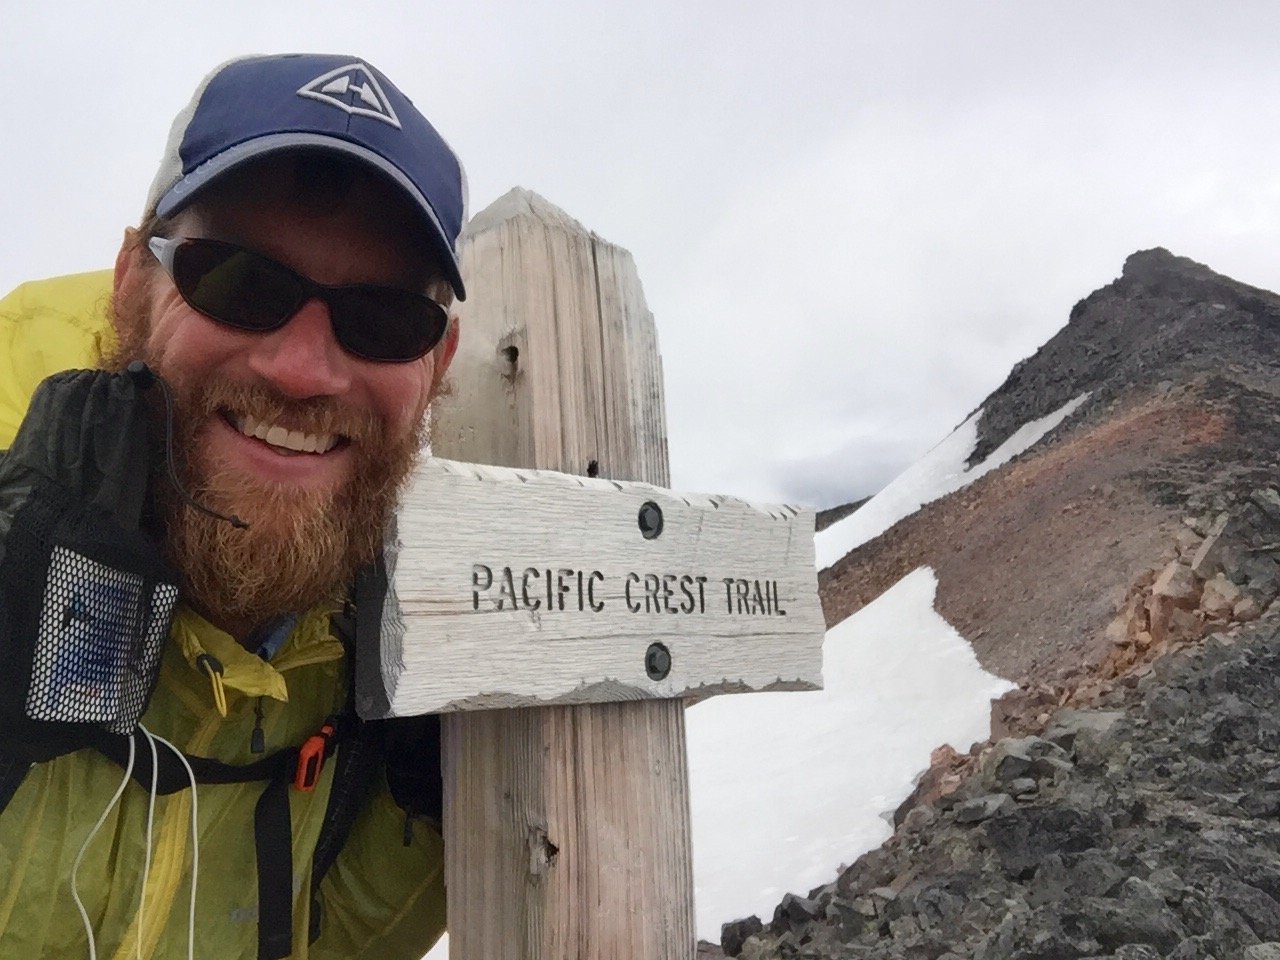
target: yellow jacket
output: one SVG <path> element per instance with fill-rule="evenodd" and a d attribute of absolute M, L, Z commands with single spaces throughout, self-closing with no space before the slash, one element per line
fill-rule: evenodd
<path fill-rule="evenodd" d="M 341 643 L 330 634 L 328 609 L 307 612 L 270 664 L 180 604 L 163 659 L 160 680 L 142 725 L 186 752 L 243 765 L 259 758 L 249 750 L 259 699 L 267 752 L 299 745 L 345 703 L 347 676 Z M 364 958 L 418 960 L 444 930 L 443 842 L 435 832 L 415 823 L 412 844 L 405 846 L 405 818 L 381 782 L 321 886 L 322 930 L 315 944 L 309 944 L 311 856 L 327 805 L 335 763 L 329 762 L 313 794 L 289 789 L 293 836 L 294 958 L 313 960 Z M 0 817 L 0 958 L 86 957 L 88 944 L 70 887 L 73 862 L 85 838 L 118 787 L 124 771 L 94 751 L 82 750 L 33 767 Z M 149 879 L 142 900 L 149 793 L 132 780 L 80 864 L 78 888 L 95 930 L 98 957 L 132 960 L 140 937 L 143 958 L 186 957 L 193 853 L 190 831 L 191 791 L 185 790 L 156 800 Z M 106 271 L 24 284 L 0 302 L 0 450 L 10 446 L 36 384 L 55 370 L 94 366 L 112 337 L 106 317 L 112 276 Z M 198 789 L 199 860 L 195 937 L 196 957 L 255 960 L 257 953 L 257 891 L 253 814 L 263 783 L 201 785 Z M 221 715 L 209 677 L 194 664 L 207 651 L 223 662 L 226 716 Z"/>

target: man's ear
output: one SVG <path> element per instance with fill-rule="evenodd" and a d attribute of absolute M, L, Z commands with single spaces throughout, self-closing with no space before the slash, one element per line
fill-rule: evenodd
<path fill-rule="evenodd" d="M 134 302 L 142 293 L 146 278 L 146 271 L 141 261 L 145 249 L 141 236 L 136 229 L 130 227 L 125 230 L 123 241 L 115 260 L 113 293 L 115 302 Z"/>
<path fill-rule="evenodd" d="M 444 338 L 433 351 L 433 380 L 431 392 L 431 396 L 435 396 L 439 390 L 458 347 L 460 319 L 456 313 L 451 315 L 448 328 Z"/>

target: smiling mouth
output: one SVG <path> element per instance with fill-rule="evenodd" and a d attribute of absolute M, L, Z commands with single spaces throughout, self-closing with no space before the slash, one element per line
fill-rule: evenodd
<path fill-rule="evenodd" d="M 246 415 L 240 415 L 223 409 L 222 416 L 227 423 L 244 436 L 262 441 L 277 450 L 297 453 L 324 454 L 347 442 L 347 438 L 337 434 L 313 434 L 291 429 Z"/>

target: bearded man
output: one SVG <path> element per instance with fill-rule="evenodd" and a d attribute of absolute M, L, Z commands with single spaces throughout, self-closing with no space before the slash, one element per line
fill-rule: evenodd
<path fill-rule="evenodd" d="M 127 230 L 112 275 L 94 274 L 26 284 L 0 304 L 0 485 L 0 724 L 0 844 L 0 956 L 28 957 L 419 958 L 444 930 L 444 898 L 439 813 L 438 730 L 430 721 L 360 724 L 350 712 L 353 647 L 376 642 L 382 618 L 382 554 L 397 501 L 424 440 L 424 420 L 457 346 L 458 327 L 448 307 L 464 294 L 454 248 L 465 214 L 465 179 L 453 151 L 386 76 L 351 56 L 288 55 L 234 60 L 211 73 L 176 122 L 140 227 Z"/>

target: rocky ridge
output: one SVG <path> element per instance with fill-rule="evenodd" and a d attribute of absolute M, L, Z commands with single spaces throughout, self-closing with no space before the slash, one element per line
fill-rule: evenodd
<path fill-rule="evenodd" d="M 1089 389 L 1091 398 L 1066 424 L 1010 464 L 906 519 L 819 577 L 829 621 L 837 623 L 915 567 L 928 563 L 939 576 L 938 611 L 969 639 L 983 664 L 1021 686 L 992 705 L 992 739 L 961 753 L 944 746 L 894 816 L 895 836 L 820 888 L 787 896 L 770 919 L 749 918 L 725 926 L 722 954 L 747 957 L 1021 958 L 1280 958 L 1280 603 L 1280 299 L 1159 249 L 1130 256 L 1121 278 L 1077 304 L 1065 329 L 1019 366 L 983 406 L 976 462 L 1018 427 Z M 702 956 L 723 955 L 704 943 Z"/>
<path fill-rule="evenodd" d="M 752 918 L 725 926 L 722 944 L 727 955 L 748 958 L 965 958 L 1178 958 L 1268 957 L 1280 949 L 1280 650 L 1280 619 L 1269 618 L 1161 659 L 1150 673 L 1132 685 L 1117 685 L 1100 709 L 1060 711 L 1043 735 L 1004 739 L 982 751 L 972 777 L 937 802 L 914 807 L 888 844 L 866 855 L 824 887 L 783 899 L 767 926 Z"/>
<path fill-rule="evenodd" d="M 786 897 L 767 924 L 753 917 L 724 926 L 722 954 L 750 958 L 904 958 L 997 960 L 1001 958 L 1222 958 L 1280 956 L 1280 641 L 1280 491 L 1268 486 L 1218 516 L 1188 517 L 1162 564 L 1140 577 L 1123 600 L 1108 631 L 1115 650 L 1104 671 L 1071 673 L 1055 683 L 1022 687 L 993 703 L 993 739 L 961 755 L 940 747 L 913 795 L 895 812 L 895 835 L 821 888 Z"/>
<path fill-rule="evenodd" d="M 819 532 L 850 515 L 866 503 L 869 497 L 865 497 L 858 500 L 824 509 L 816 511 L 815 522 L 815 531 Z"/>

